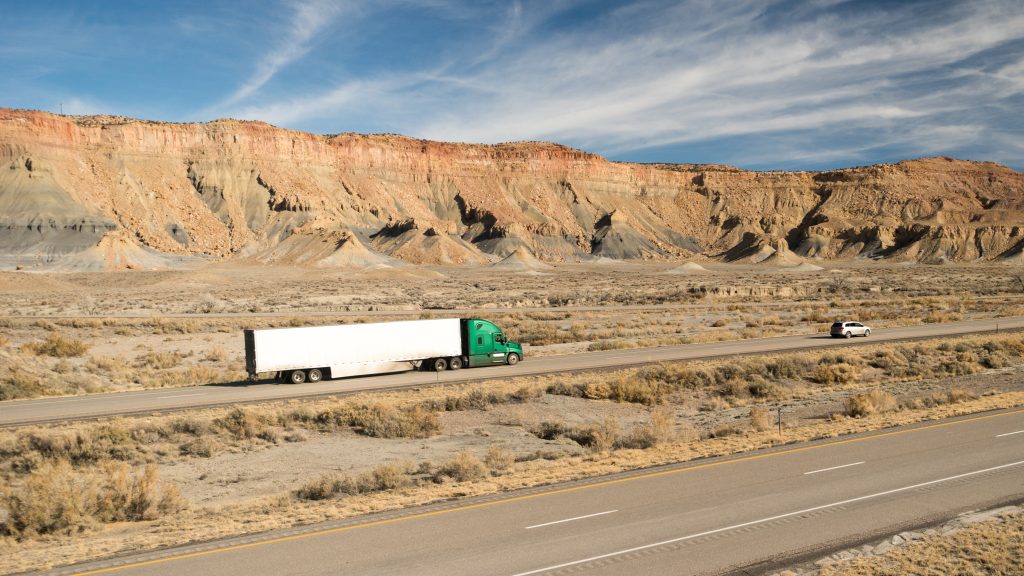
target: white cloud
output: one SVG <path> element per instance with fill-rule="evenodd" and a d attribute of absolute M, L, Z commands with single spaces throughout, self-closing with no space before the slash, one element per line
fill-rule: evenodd
<path fill-rule="evenodd" d="M 726 138 L 817 131 L 819 135 L 787 151 L 794 157 L 831 158 L 838 154 L 870 153 L 884 142 L 827 143 L 828 131 L 869 131 L 896 146 L 914 147 L 908 138 L 922 139 L 914 150 L 937 152 L 982 141 L 986 130 L 1000 131 L 977 116 L 983 106 L 997 108 L 1024 91 L 1024 63 L 1019 60 L 988 73 L 970 58 L 1024 39 L 1024 5 L 1014 1 L 984 0 L 961 4 L 907 3 L 881 8 L 823 0 L 796 7 L 766 1 L 714 2 L 704 0 L 682 3 L 633 3 L 584 26 L 544 29 L 543 25 L 564 6 L 540 12 L 530 4 L 510 6 L 489 40 L 464 48 L 462 59 L 438 62 L 432 68 L 405 75 L 382 69 L 371 76 L 347 81 L 321 91 L 234 109 L 239 115 L 294 126 L 328 122 L 337 129 L 353 118 L 377 117 L 411 135 L 443 140 L 482 142 L 543 139 L 565 142 L 610 154 Z M 306 52 L 309 36 L 296 33 L 293 41 L 267 58 L 260 70 L 225 103 L 233 106 L 252 94 L 283 66 Z M 295 30 L 317 30 L 312 24 Z"/>
<path fill-rule="evenodd" d="M 1024 57 L 1012 63 L 1005 65 L 992 74 L 994 78 L 1007 84 L 1007 87 L 1011 93 L 1018 94 L 1024 92 Z"/>
<path fill-rule="evenodd" d="M 109 113 L 109 108 L 97 102 L 76 97 L 73 97 L 63 102 L 59 102 L 54 111 L 58 112 L 62 110 L 65 115 L 95 115 Z"/>
<path fill-rule="evenodd" d="M 284 39 L 272 50 L 264 55 L 257 64 L 255 70 L 249 78 L 230 95 L 217 105 L 217 109 L 228 109 L 252 96 L 265 85 L 283 68 L 306 55 L 310 51 L 314 39 L 321 32 L 342 12 L 343 6 L 335 0 L 304 0 L 294 4 L 292 16 Z"/>
<path fill-rule="evenodd" d="M 610 43 L 594 51 L 584 44 L 574 51 L 564 45 L 544 46 L 527 53 L 502 75 L 484 74 L 472 79 L 484 90 L 503 95 L 482 102 L 473 112 L 423 126 L 427 136 L 471 140 L 519 139 L 539 136 L 554 138 L 574 137 L 580 131 L 619 142 L 619 147 L 637 147 L 689 141 L 731 134 L 786 130 L 825 123 L 917 116 L 928 111 L 910 109 L 918 95 L 899 95 L 880 89 L 880 77 L 896 84 L 901 75 L 943 67 L 1023 33 L 1024 14 L 1003 18 L 988 14 L 971 15 L 951 25 L 906 31 L 904 35 L 867 46 L 847 44 L 847 33 L 861 26 L 854 18 L 830 32 L 822 32 L 815 23 L 798 23 L 780 31 L 766 32 L 751 29 L 756 13 L 748 20 L 740 20 L 718 45 L 701 46 L 683 42 L 668 29 L 656 30 L 649 36 Z M 797 106 L 807 94 L 821 95 L 812 112 Z M 555 66 L 538 64 L 540 51 L 559 55 Z M 650 126 L 637 135 L 636 124 L 658 125 L 661 137 L 649 140 Z M 546 86 L 535 78 L 559 78 Z"/>
<path fill-rule="evenodd" d="M 281 126 L 292 125 L 306 119 L 327 115 L 349 106 L 365 106 L 368 101 L 380 102 L 402 87 L 406 83 L 396 78 L 377 80 L 359 80 L 340 85 L 325 93 L 312 97 L 300 97 L 281 101 L 266 105 L 257 105 L 238 108 L 230 114 L 233 118 L 260 120 Z"/>

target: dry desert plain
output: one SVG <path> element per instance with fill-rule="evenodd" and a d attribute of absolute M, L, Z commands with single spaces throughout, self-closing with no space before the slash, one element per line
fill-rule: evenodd
<path fill-rule="evenodd" d="M 649 366 L 611 371 L 490 380 L 474 384 L 201 409 L 1 430 L 0 572 L 18 572 L 149 548 L 258 531 L 463 496 L 482 494 L 996 408 L 1024 404 L 1024 335 L 999 334 Z M 472 315 L 492 320 L 526 347 L 526 361 L 535 356 L 821 332 L 836 318 L 862 320 L 878 332 L 888 327 L 1024 314 L 1024 291 L 1020 266 L 1005 264 L 884 264 L 857 259 L 795 268 L 749 265 L 613 262 L 549 265 L 526 259 L 501 266 L 427 266 L 358 271 L 221 264 L 187 270 L 86 273 L 0 273 L 0 400 L 234 382 L 244 379 L 241 329 Z M 873 573 L 870 562 L 861 561 L 854 573 Z M 999 525 L 1019 532 L 1019 521 Z"/>

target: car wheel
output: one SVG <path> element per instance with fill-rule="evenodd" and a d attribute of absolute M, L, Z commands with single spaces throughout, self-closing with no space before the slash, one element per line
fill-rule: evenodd
<path fill-rule="evenodd" d="M 848 331 L 844 333 L 844 337 L 848 339 L 852 337 L 853 336 L 852 331 Z"/>
<path fill-rule="evenodd" d="M 871 332 L 869 328 L 868 330 L 865 330 L 864 335 L 866 337 L 870 336 Z"/>
<path fill-rule="evenodd" d="M 509 366 L 513 366 L 517 364 L 520 360 L 519 354 L 514 353 L 509 353 L 506 360 Z"/>

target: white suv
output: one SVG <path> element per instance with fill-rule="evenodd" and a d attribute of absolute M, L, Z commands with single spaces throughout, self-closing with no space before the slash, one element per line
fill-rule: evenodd
<path fill-rule="evenodd" d="M 860 323 L 856 322 L 844 321 L 846 322 L 836 322 L 832 324 L 830 331 L 830 335 L 835 338 L 842 337 L 849 338 L 855 335 L 865 336 L 869 336 L 871 332 L 870 328 Z"/>

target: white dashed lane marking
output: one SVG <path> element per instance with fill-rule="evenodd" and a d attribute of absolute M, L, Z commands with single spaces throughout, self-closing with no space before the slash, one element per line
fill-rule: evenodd
<path fill-rule="evenodd" d="M 805 475 L 815 474 L 817 473 L 835 470 L 863 464 L 866 463 L 863 461 L 858 462 L 836 466 L 827 468 L 810 471 L 802 473 Z"/>

